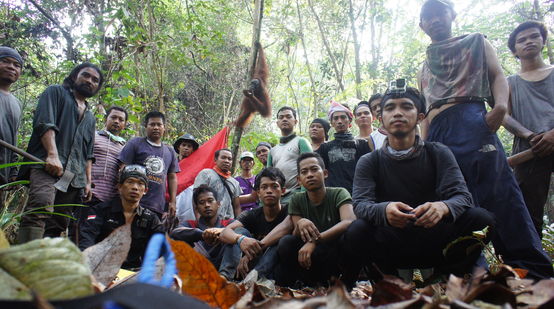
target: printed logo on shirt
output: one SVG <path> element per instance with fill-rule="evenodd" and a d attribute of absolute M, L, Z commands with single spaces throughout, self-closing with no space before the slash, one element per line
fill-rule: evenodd
<path fill-rule="evenodd" d="M 88 215 L 87 218 L 87 220 L 92 220 L 96 219 L 96 215 Z"/>
<path fill-rule="evenodd" d="M 117 224 L 118 222 L 112 219 L 108 219 L 107 221 L 108 223 Z"/>
<path fill-rule="evenodd" d="M 144 164 L 147 170 L 148 174 L 148 179 L 155 182 L 160 183 L 162 182 L 162 176 L 165 169 L 165 164 L 163 160 L 163 158 L 156 156 L 148 156 L 144 162 Z"/>
<path fill-rule="evenodd" d="M 352 148 L 337 148 L 339 147 L 329 150 L 328 155 L 330 163 L 334 163 L 338 161 L 350 162 L 355 160 L 356 154 L 356 149 Z"/>

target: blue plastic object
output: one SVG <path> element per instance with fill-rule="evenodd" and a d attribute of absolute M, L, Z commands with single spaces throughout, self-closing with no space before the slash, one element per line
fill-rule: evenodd
<path fill-rule="evenodd" d="M 138 275 L 138 282 L 146 283 L 168 288 L 172 286 L 174 276 L 177 272 L 176 267 L 176 262 L 174 254 L 171 250 L 171 247 L 164 234 L 158 233 L 152 236 L 148 244 L 144 257 L 142 267 Z M 163 275 L 158 281 L 156 277 L 156 262 L 160 256 L 163 256 L 165 261 L 165 267 Z"/>

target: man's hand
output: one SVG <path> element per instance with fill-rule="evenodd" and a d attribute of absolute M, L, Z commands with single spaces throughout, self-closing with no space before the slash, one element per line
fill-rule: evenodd
<path fill-rule="evenodd" d="M 387 220 L 390 225 L 397 228 L 403 228 L 407 226 L 410 222 L 414 222 L 417 218 L 412 212 L 413 208 L 408 205 L 401 202 L 390 202 L 386 207 L 385 211 Z"/>
<path fill-rule="evenodd" d="M 316 243 L 314 242 L 306 242 L 298 252 L 298 261 L 301 267 L 302 267 L 309 270 L 311 266 L 311 256 L 316 247 Z"/>
<path fill-rule="evenodd" d="M 499 105 L 494 107 L 491 111 L 486 114 L 485 119 L 487 124 L 489 128 L 492 132 L 496 132 L 500 127 L 507 112 L 507 111 L 506 107 Z"/>
<path fill-rule="evenodd" d="M 87 183 L 85 186 L 84 191 L 84 202 L 90 202 L 92 198 L 92 194 L 91 183 Z"/>
<path fill-rule="evenodd" d="M 320 235 L 319 231 L 313 222 L 305 218 L 303 218 L 297 221 L 297 228 L 299 232 L 301 239 L 305 242 L 315 241 L 319 239 Z"/>
<path fill-rule="evenodd" d="M 244 255 L 240 260 L 238 265 L 237 268 L 237 276 L 239 279 L 244 278 L 245 278 L 249 271 L 249 266 L 250 258 L 247 257 L 249 256 Z"/>
<path fill-rule="evenodd" d="M 244 252 L 246 256 L 250 259 L 252 259 L 258 255 L 262 252 L 262 248 L 258 240 L 257 240 L 253 238 L 246 237 L 241 241 L 240 246 L 240 248 L 242 252 Z"/>
<path fill-rule="evenodd" d="M 441 220 L 450 213 L 449 209 L 445 203 L 441 202 L 427 202 L 415 208 L 414 213 L 418 218 L 414 225 L 419 226 L 426 228 L 430 228 L 436 225 Z"/>
<path fill-rule="evenodd" d="M 202 236 L 203 240 L 207 243 L 211 245 L 215 244 L 219 239 L 219 236 L 223 229 L 221 228 L 209 228 L 205 230 L 204 229 Z"/>
<path fill-rule="evenodd" d="M 176 202 L 169 202 L 168 205 L 168 215 L 171 219 L 172 218 L 176 215 Z"/>
<path fill-rule="evenodd" d="M 554 153 L 554 129 L 538 135 L 534 137 L 531 141 L 532 149 L 534 153 L 540 157 L 545 157 L 553 153 Z"/>
<path fill-rule="evenodd" d="M 63 174 L 63 167 L 57 155 L 48 155 L 45 161 L 46 162 L 45 167 L 46 172 L 47 172 L 51 175 L 57 177 L 61 177 Z"/>

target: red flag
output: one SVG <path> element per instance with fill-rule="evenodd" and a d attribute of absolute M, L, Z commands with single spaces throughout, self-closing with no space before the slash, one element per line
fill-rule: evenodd
<path fill-rule="evenodd" d="M 206 168 L 213 168 L 215 164 L 214 159 L 214 155 L 217 150 L 227 147 L 227 143 L 229 131 L 229 127 L 225 127 L 216 134 L 209 140 L 203 144 L 187 158 L 182 159 L 179 163 L 179 165 L 181 172 L 177 173 L 177 195 L 194 183 L 195 178 L 200 171 Z"/>

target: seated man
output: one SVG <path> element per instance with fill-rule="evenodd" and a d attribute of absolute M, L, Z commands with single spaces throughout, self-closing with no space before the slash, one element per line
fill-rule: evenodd
<path fill-rule="evenodd" d="M 220 220 L 217 214 L 220 203 L 217 198 L 217 194 L 215 190 L 206 185 L 202 185 L 194 189 L 193 194 L 193 200 L 196 211 L 200 216 L 198 220 L 189 220 L 184 222 L 177 228 L 171 232 L 170 237 L 176 240 L 185 241 L 197 251 L 209 259 L 212 263 L 226 279 L 230 280 L 235 277 L 236 268 L 239 262 L 241 252 L 238 245 L 233 244 L 229 245 L 222 244 L 219 240 L 220 234 L 227 225 L 233 221 L 232 219 L 226 220 Z"/>
<path fill-rule="evenodd" d="M 235 222 L 231 223 L 223 232 L 221 236 L 221 241 L 230 244 L 238 243 L 241 249 L 244 253 L 238 268 L 238 272 L 240 276 L 244 277 L 249 270 L 253 268 L 257 270 L 259 275 L 268 278 L 273 278 L 273 270 L 276 263 L 276 245 L 280 237 L 290 233 L 292 230 L 292 224 L 288 217 L 287 206 L 280 203 L 280 199 L 285 189 L 285 176 L 279 169 L 270 167 L 262 170 L 256 178 L 254 189 L 264 206 L 245 212 L 241 213 Z M 244 228 L 249 232 L 248 237 L 236 233 L 240 228 Z"/>
<path fill-rule="evenodd" d="M 296 193 L 291 199 L 289 206 L 289 213 L 294 229 L 293 234 L 281 238 L 278 245 L 278 252 L 279 264 L 275 274 L 277 284 L 281 286 L 293 286 L 297 280 L 307 285 L 325 284 L 333 276 L 337 276 L 342 270 L 345 274 L 350 272 L 349 261 L 352 257 L 342 255 L 342 245 L 348 233 L 347 229 L 356 218 L 353 211 L 351 196 L 346 189 L 326 187 L 324 181 L 328 174 L 322 158 L 316 153 L 302 153 L 297 160 L 298 181 L 308 191 Z"/>
<path fill-rule="evenodd" d="M 374 262 L 384 273 L 396 274 L 397 269 L 426 268 L 434 268 L 439 274 L 452 273 L 459 276 L 471 272 L 473 266 L 480 255 L 481 249 L 476 240 L 464 241 L 453 247 L 443 256 L 443 250 L 451 242 L 462 236 L 471 236 L 473 231 L 481 230 L 488 226 L 492 228 L 494 221 L 492 214 L 481 208 L 473 207 L 472 199 L 461 172 L 451 151 L 441 143 L 425 142 L 416 134 L 416 126 L 424 117 L 425 100 L 416 89 L 409 87 L 401 89 L 389 88 L 381 103 L 382 110 L 380 120 L 389 134 L 381 149 L 364 156 L 359 160 L 355 174 L 353 196 L 355 213 L 360 220 L 356 221 L 350 229 L 355 230 L 347 241 L 346 251 L 358 253 L 352 263 Z M 486 243 L 490 237 L 490 233 L 484 241 Z"/>
<path fill-rule="evenodd" d="M 117 228 L 125 224 L 131 224 L 131 238 L 132 238 L 130 250 L 122 268 L 136 268 L 141 267 L 143 255 L 149 240 L 152 235 L 156 233 L 163 233 L 164 229 L 157 215 L 153 212 L 145 208 L 140 206 L 141 197 L 147 192 L 148 180 L 145 167 L 138 165 L 127 165 L 121 171 L 119 177 L 119 182 L 117 186 L 120 195 L 107 202 L 103 202 L 85 209 L 86 214 L 82 216 L 83 220 L 80 225 L 79 239 L 76 241 L 80 249 L 83 250 L 101 241 Z"/>

